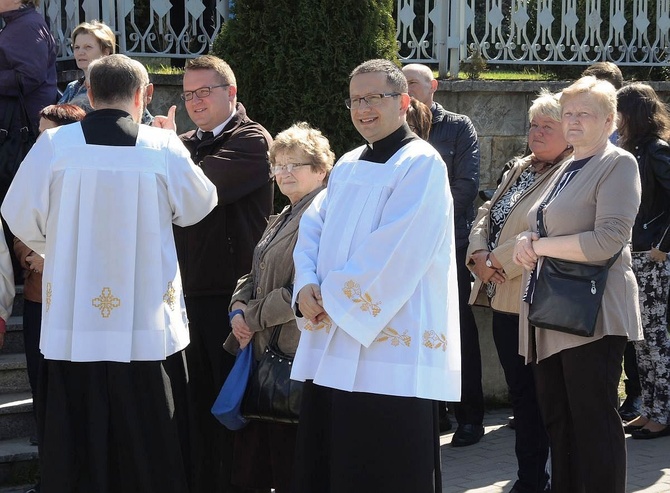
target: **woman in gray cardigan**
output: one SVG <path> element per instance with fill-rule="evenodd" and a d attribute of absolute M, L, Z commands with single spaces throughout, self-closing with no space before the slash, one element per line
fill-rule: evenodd
<path fill-rule="evenodd" d="M 282 193 L 290 199 L 290 204 L 277 216 L 271 217 L 268 225 L 254 252 L 251 272 L 239 280 L 231 300 L 230 311 L 232 332 L 223 347 L 234 355 L 239 348 L 253 343 L 254 357 L 259 360 L 274 330 L 281 329 L 278 342 L 279 348 L 288 355 L 295 355 L 300 335 L 291 305 L 294 265 L 292 255 L 296 243 L 300 218 L 315 197 L 325 186 L 335 158 L 326 137 L 305 123 L 299 123 L 278 134 L 270 147 L 269 156 L 272 172 Z M 235 485 L 269 493 L 271 487 L 277 493 L 289 492 L 293 462 L 293 452 L 298 425 L 251 421 L 246 427 L 235 434 L 232 481 Z"/>
<path fill-rule="evenodd" d="M 585 76 L 563 91 L 561 98 L 563 132 L 566 139 L 574 147 L 574 157 L 562 165 L 543 195 L 527 214 L 530 230 L 519 235 L 514 250 L 515 262 L 525 268 L 524 280 L 528 280 L 541 257 L 554 257 L 572 261 L 602 265 L 621 250 L 621 255 L 610 269 L 593 338 L 583 337 L 529 325 L 527 321 L 529 302 L 521 303 L 519 352 L 534 366 L 539 404 L 550 441 L 552 466 L 552 493 L 625 493 L 626 457 L 624 433 L 618 412 L 618 389 L 624 348 L 627 340 L 638 340 L 642 338 L 637 286 L 631 267 L 630 236 L 640 202 L 640 180 L 635 159 L 631 154 L 611 144 L 608 139 L 614 128 L 617 111 L 615 88 L 608 82 Z M 538 221 L 542 221 L 548 237 L 539 238 Z M 527 291 L 525 300 L 531 300 L 532 293 Z"/>

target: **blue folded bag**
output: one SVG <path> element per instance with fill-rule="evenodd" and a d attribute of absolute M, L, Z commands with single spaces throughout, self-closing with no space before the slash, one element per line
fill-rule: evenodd
<path fill-rule="evenodd" d="M 227 428 L 232 431 L 241 429 L 247 424 L 247 420 L 241 415 L 241 406 L 249 378 L 253 371 L 253 352 L 252 345 L 250 342 L 245 348 L 238 352 L 234 366 L 227 377 L 215 402 L 211 410 L 212 414 Z"/>

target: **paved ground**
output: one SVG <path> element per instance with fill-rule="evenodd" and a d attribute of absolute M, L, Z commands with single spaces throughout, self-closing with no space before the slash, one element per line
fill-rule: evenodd
<path fill-rule="evenodd" d="M 454 448 L 449 445 L 452 437 L 451 433 L 443 435 L 441 439 L 443 486 L 443 493 L 508 493 L 516 479 L 516 459 L 514 453 L 514 431 L 507 426 L 510 409 L 486 413 L 484 422 L 486 434 L 478 444 L 462 448 Z M 627 493 L 670 493 L 670 436 L 652 440 L 634 440 L 627 435 L 628 461 L 628 472 Z"/>
<path fill-rule="evenodd" d="M 511 488 L 516 478 L 516 459 L 514 453 L 514 432 L 507 425 L 510 409 L 489 412 L 485 416 L 485 423 L 486 434 L 478 444 L 462 448 L 452 448 L 449 444 L 452 437 L 451 433 L 442 436 L 443 493 L 507 493 Z M 652 440 L 635 440 L 627 437 L 628 455 L 628 482 L 627 493 L 670 493 L 670 436 Z M 0 493 L 22 493 L 26 488 L 10 487 L 0 488 Z"/>

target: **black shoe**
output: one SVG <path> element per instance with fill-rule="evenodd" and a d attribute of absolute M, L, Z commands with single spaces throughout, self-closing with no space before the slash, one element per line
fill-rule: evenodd
<path fill-rule="evenodd" d="M 627 396 L 623 403 L 619 409 L 618 412 L 620 416 L 623 421 L 630 421 L 634 419 L 640 415 L 641 400 L 641 396 Z"/>
<path fill-rule="evenodd" d="M 655 432 L 643 428 L 638 430 L 634 430 L 630 433 L 633 439 L 653 439 L 666 436 L 670 436 L 670 425 L 669 425 L 659 431 Z"/>
<path fill-rule="evenodd" d="M 630 434 L 634 431 L 641 430 L 643 427 L 643 425 L 633 425 L 626 424 L 623 428 L 625 433 Z"/>
<path fill-rule="evenodd" d="M 439 428 L 440 434 L 444 434 L 452 429 L 452 424 L 450 420 L 448 415 L 439 418 Z"/>
<path fill-rule="evenodd" d="M 40 484 L 38 483 L 32 487 L 24 492 L 25 493 L 40 493 Z"/>
<path fill-rule="evenodd" d="M 478 443 L 484 434 L 484 427 L 481 425 L 465 424 L 463 425 L 459 425 L 452 439 L 451 444 L 454 447 L 462 447 L 472 445 Z"/>
<path fill-rule="evenodd" d="M 509 418 L 507 426 L 511 429 L 514 430 L 516 429 L 514 416 L 513 416 Z M 515 490 L 513 490 L 509 493 L 511 493 Z"/>
<path fill-rule="evenodd" d="M 30 437 L 29 440 L 30 445 L 35 446 L 39 445 L 38 444 L 38 440 L 37 437 L 33 435 L 33 436 Z"/>

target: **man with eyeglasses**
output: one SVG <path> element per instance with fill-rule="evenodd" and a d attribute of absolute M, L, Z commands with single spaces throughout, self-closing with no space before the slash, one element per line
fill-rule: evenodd
<path fill-rule="evenodd" d="M 429 67 L 419 64 L 409 64 L 402 68 L 408 82 L 409 94 L 428 106 L 434 115 L 428 141 L 437 149 L 446 165 L 454 204 L 455 227 L 461 328 L 462 362 L 462 400 L 454 405 L 455 417 L 459 425 L 451 441 L 451 446 L 460 447 L 476 444 L 483 435 L 484 401 L 482 383 L 482 367 L 477 325 L 471 308 L 468 302 L 471 290 L 471 275 L 465 264 L 469 234 L 475 215 L 474 203 L 478 193 L 480 160 L 479 145 L 475 128 L 467 116 L 445 110 L 434 98 L 438 83 Z M 448 431 L 451 427 L 445 405 L 441 405 L 441 431 Z"/>
<path fill-rule="evenodd" d="M 460 398 L 460 354 L 457 285 L 453 231 L 453 206 L 445 167 L 437 151 L 410 131 L 405 119 L 410 100 L 403 71 L 387 60 L 371 60 L 358 66 L 351 75 L 347 105 L 354 126 L 368 143 L 344 155 L 333 169 L 327 188 L 314 201 L 302 218 L 294 258 L 296 270 L 294 297 L 301 335 L 291 377 L 305 382 L 298 433 L 294 475 L 294 493 L 336 492 L 357 493 L 372 491 L 426 493 L 441 492 L 437 401 Z"/>
<path fill-rule="evenodd" d="M 238 279 L 250 271 L 253 251 L 265 228 L 273 203 L 273 190 L 267 154 L 272 138 L 263 127 L 249 118 L 243 105 L 237 101 L 236 77 L 226 62 L 214 56 L 204 55 L 186 63 L 182 96 L 189 117 L 198 128 L 180 136 L 194 161 L 215 185 L 218 193 L 218 206 L 198 224 L 185 228 L 175 228 L 175 239 L 182 275 L 191 339 L 186 352 L 198 415 L 194 416 L 198 427 L 196 454 L 196 475 L 193 492 L 223 492 L 236 491 L 230 484 L 232 448 L 232 434 L 213 417 L 210 410 L 235 360 L 221 347 L 231 330 L 228 321 L 228 306 Z M 166 117 L 156 117 L 158 126 L 174 129 L 174 106 Z"/>

